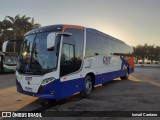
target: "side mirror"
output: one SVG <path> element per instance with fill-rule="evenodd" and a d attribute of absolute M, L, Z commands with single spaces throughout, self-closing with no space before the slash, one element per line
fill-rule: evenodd
<path fill-rule="evenodd" d="M 6 48 L 7 48 L 8 41 L 5 41 L 2 46 L 2 52 L 6 52 Z"/>
<path fill-rule="evenodd" d="M 72 35 L 72 33 L 64 32 L 60 32 L 58 33 L 49 33 L 47 37 L 47 50 L 51 50 L 51 52 L 54 48 L 55 44 L 55 38 L 56 40 L 57 35 L 70 36 Z"/>
<path fill-rule="evenodd" d="M 55 44 L 56 33 L 49 33 L 47 37 L 47 50 L 52 50 L 54 48 Z"/>

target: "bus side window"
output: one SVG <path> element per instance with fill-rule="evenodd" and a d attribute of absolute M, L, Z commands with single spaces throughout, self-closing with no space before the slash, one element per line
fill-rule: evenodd
<path fill-rule="evenodd" d="M 75 46 L 72 44 L 68 44 L 64 43 L 63 45 L 61 59 L 60 75 L 61 76 L 62 76 L 66 75 L 75 71 L 75 66 L 74 68 L 75 62 Z"/>
<path fill-rule="evenodd" d="M 91 32 L 87 32 L 86 37 L 86 51 L 85 56 L 86 58 L 91 57 L 98 55 L 102 54 L 101 53 L 100 39 L 98 35 Z"/>

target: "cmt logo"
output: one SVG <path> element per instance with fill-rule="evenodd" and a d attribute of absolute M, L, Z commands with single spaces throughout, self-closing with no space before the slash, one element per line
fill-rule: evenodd
<path fill-rule="evenodd" d="M 25 77 L 26 82 L 27 81 L 31 81 L 32 79 L 32 77 Z"/>
<path fill-rule="evenodd" d="M 111 57 L 109 56 L 104 56 L 103 59 L 103 64 L 107 65 L 110 64 L 111 60 Z"/>

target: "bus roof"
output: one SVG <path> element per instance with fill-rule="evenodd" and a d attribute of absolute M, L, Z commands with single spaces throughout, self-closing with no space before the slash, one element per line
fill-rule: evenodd
<path fill-rule="evenodd" d="M 56 25 L 51 25 L 42 27 L 35 29 L 34 29 L 26 33 L 25 36 L 27 35 L 36 33 L 41 32 L 54 31 L 60 32 L 64 32 L 65 29 L 70 28 L 84 29 L 84 27 L 76 25 L 71 25 L 63 24 L 60 24 Z"/>
<path fill-rule="evenodd" d="M 93 33 L 95 33 L 102 36 L 106 37 L 117 42 L 124 44 L 127 44 L 123 41 L 118 39 L 107 34 L 99 31 L 95 29 L 91 28 L 86 28 L 87 30 Z"/>
<path fill-rule="evenodd" d="M 51 25 L 42 27 L 35 29 L 32 30 L 26 33 L 25 36 L 31 34 L 32 34 L 40 32 L 55 31 L 60 32 L 64 32 L 65 29 L 70 28 L 84 29 L 84 27 L 83 26 L 73 25 L 62 24 L 59 24 L 55 25 Z M 87 30 L 93 33 L 95 33 L 108 38 L 112 40 L 120 43 L 128 45 L 124 42 L 125 41 L 120 40 L 105 33 L 104 33 L 92 28 L 88 28 L 86 27 Z"/>

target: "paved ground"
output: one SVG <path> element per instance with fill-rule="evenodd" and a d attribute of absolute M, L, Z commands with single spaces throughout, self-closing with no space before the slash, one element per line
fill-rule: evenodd
<path fill-rule="evenodd" d="M 159 96 L 160 90 L 160 68 L 147 67 L 141 68 L 143 67 L 137 67 L 136 69 L 135 67 L 135 72 L 130 76 L 129 80 L 123 80 L 123 81 L 118 79 L 108 83 L 107 85 L 97 87 L 96 89 L 89 99 L 81 99 L 79 95 L 72 97 L 68 99 L 64 102 L 58 103 L 59 104 L 54 106 L 47 108 L 49 109 L 45 109 L 45 111 L 160 111 L 160 94 Z M 31 111 L 40 107 L 40 103 L 39 99 L 20 94 L 16 92 L 15 82 L 15 78 L 14 74 L 6 74 L 4 75 L 0 75 L 0 82 L 1 80 L 0 89 L 0 111 Z M 113 118 L 119 120 L 120 119 L 124 120 L 125 119 L 127 120 L 128 118 Z M 142 119 L 140 118 L 131 118 L 134 119 Z M 97 118 L 90 118 L 93 119 L 99 119 Z M 110 119 L 114 119 L 112 118 L 107 118 Z M 58 119 L 62 119 L 64 118 L 60 118 Z M 77 119 L 81 119 L 83 118 L 79 118 Z"/>
<path fill-rule="evenodd" d="M 37 99 L 37 98 L 32 97 L 20 94 L 16 91 L 15 80 L 15 75 L 13 74 L 0 74 L 0 83 L 1 81 L 0 88 L 0 111 L 16 111 L 20 109 L 25 106 L 29 105 L 29 104 Z"/>

